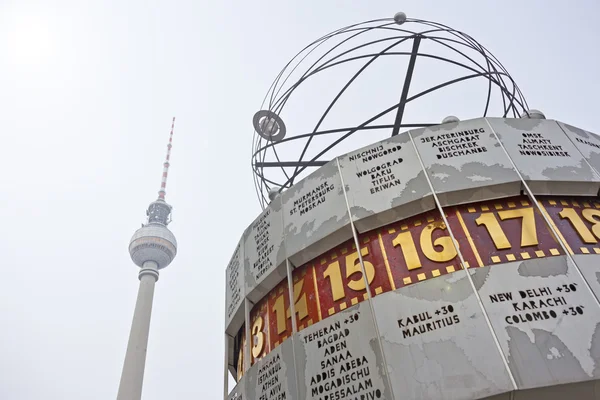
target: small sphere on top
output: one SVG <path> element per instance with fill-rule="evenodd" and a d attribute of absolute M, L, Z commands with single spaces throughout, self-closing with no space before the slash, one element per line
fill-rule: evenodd
<path fill-rule="evenodd" d="M 269 189 L 268 196 L 270 200 L 271 201 L 275 200 L 276 197 L 279 196 L 280 192 L 280 188 L 278 187 L 273 187 Z"/>
<path fill-rule="evenodd" d="M 442 124 L 455 123 L 460 122 L 460 119 L 457 117 L 453 115 L 449 115 L 442 120 Z"/>
<path fill-rule="evenodd" d="M 520 115 L 521 118 L 540 119 L 546 119 L 545 114 L 542 112 L 536 109 L 530 109 Z"/>
<path fill-rule="evenodd" d="M 402 12 L 399 12 L 394 15 L 394 22 L 395 20 L 396 24 L 401 25 L 405 22 L 406 22 L 407 17 L 406 13 Z"/>

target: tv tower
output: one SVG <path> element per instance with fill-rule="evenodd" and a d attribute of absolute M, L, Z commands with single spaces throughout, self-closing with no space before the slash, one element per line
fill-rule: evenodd
<path fill-rule="evenodd" d="M 165 201 L 166 189 L 175 119 L 173 118 L 161 182 L 158 198 L 150 204 L 146 212 L 148 222 L 135 232 L 129 244 L 129 252 L 134 263 L 141 268 L 138 275 L 140 284 L 123 368 L 118 393 L 117 400 L 137 400 L 141 398 L 143 380 L 155 283 L 159 277 L 159 270 L 168 266 L 175 257 L 177 250 L 177 243 L 174 235 L 167 227 L 171 219 L 172 207 Z"/>

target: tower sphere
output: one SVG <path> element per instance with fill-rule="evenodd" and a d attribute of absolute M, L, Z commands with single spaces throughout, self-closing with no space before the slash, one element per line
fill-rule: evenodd
<path fill-rule="evenodd" d="M 141 268 L 146 261 L 153 261 L 157 263 L 159 269 L 164 268 L 170 264 L 175 257 L 177 250 L 177 243 L 174 235 L 167 227 L 161 224 L 148 224 L 137 230 L 131 239 L 129 247 L 129 251 L 132 259 L 135 264 Z"/>

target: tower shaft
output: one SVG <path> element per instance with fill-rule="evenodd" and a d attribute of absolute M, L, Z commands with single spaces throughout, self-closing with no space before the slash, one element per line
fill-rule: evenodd
<path fill-rule="evenodd" d="M 158 277 L 158 264 L 153 261 L 146 261 L 143 266 L 140 272 L 140 282 L 136 304 L 124 363 L 117 398 L 117 400 L 137 400 L 141 399 L 143 380 L 145 365 L 153 299 L 155 284 Z"/>

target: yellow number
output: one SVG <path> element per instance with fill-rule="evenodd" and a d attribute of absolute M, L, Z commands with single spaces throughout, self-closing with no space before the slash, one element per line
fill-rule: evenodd
<path fill-rule="evenodd" d="M 534 246 L 539 244 L 536 231 L 534 208 L 525 208 L 510 210 L 504 210 L 497 213 L 502 221 L 517 218 L 522 218 L 521 235 L 521 247 Z M 512 247 L 505 234 L 499 222 L 494 213 L 490 212 L 481 214 L 476 220 L 477 226 L 484 225 L 493 241 L 497 250 L 509 249 Z"/>
<path fill-rule="evenodd" d="M 596 239 L 592 233 L 585 224 L 581 218 L 573 208 L 564 208 L 559 214 L 560 217 L 564 219 L 568 219 L 571 224 L 577 232 L 583 242 L 588 243 L 597 243 Z M 589 215 L 585 218 L 589 221 L 592 216 Z M 597 223 L 597 221 L 592 221 L 593 223 Z M 595 224 L 592 228 L 596 228 Z M 590 211 L 596 211 L 591 209 L 590 209 Z M 582 212 L 588 211 L 587 209 Z"/>
<path fill-rule="evenodd" d="M 537 233 L 535 221 L 535 215 L 533 207 L 501 211 L 498 214 L 501 220 L 504 220 L 518 218 L 522 218 L 521 237 L 521 247 L 534 246 L 539 244 L 537 236 Z"/>
<path fill-rule="evenodd" d="M 357 251 L 348 255 L 345 260 L 346 264 L 346 278 L 348 279 L 355 274 L 360 274 L 360 277 L 349 281 L 347 285 L 351 290 L 358 291 L 365 290 L 366 286 L 364 281 L 359 259 L 358 253 Z M 331 286 L 332 288 L 333 300 L 337 301 L 345 297 L 345 291 L 342 282 L 341 270 L 339 261 L 330 264 L 324 272 L 324 277 L 330 279 Z M 363 261 L 368 283 L 371 284 L 375 276 L 375 270 L 372 264 L 367 261 Z M 362 257 L 368 255 L 368 248 L 366 247 L 360 249 Z"/>
<path fill-rule="evenodd" d="M 284 310 L 284 296 L 282 293 L 276 300 L 273 307 L 273 311 L 276 316 L 276 322 L 278 334 L 280 334 L 286 330 L 286 322 Z"/>
<path fill-rule="evenodd" d="M 303 293 L 303 289 L 304 279 L 302 279 L 295 283 L 293 288 L 294 294 L 293 292 L 294 298 L 294 307 L 300 321 L 308 316 L 308 311 L 306 293 Z M 291 307 L 289 307 L 286 313 L 287 318 L 291 318 Z"/>
<path fill-rule="evenodd" d="M 263 350 L 265 342 L 264 337 L 264 333 L 262 332 L 263 326 L 263 320 L 262 316 L 258 316 L 256 320 L 253 325 L 252 330 L 253 343 L 252 352 L 253 357 L 255 358 L 259 357 Z"/>
<path fill-rule="evenodd" d="M 244 356 L 245 341 L 246 343 L 245 338 L 244 338 L 240 347 L 239 351 L 237 367 L 237 378 L 238 380 L 242 378 L 244 374 L 244 359 L 243 354 Z"/>
<path fill-rule="evenodd" d="M 437 229 L 446 229 L 446 225 L 442 222 L 433 222 L 426 226 L 421 233 L 420 240 L 420 246 L 425 256 L 430 260 L 436 262 L 446 262 L 452 260 L 457 256 L 457 252 L 450 236 L 445 236 L 437 238 L 434 243 L 432 239 L 433 232 Z M 435 246 L 439 246 L 443 249 L 438 252 L 435 248 Z"/>
<path fill-rule="evenodd" d="M 291 308 L 290 306 L 284 314 L 284 294 L 281 294 L 276 300 L 273 306 L 273 311 L 276 316 L 277 333 L 280 335 L 287 330 L 286 318 L 291 318 Z M 294 302 L 295 312 L 298 314 L 300 321 L 308 316 L 308 311 L 306 294 L 302 293 L 304 278 L 294 285 Z"/>
<path fill-rule="evenodd" d="M 436 262 L 446 262 L 452 260 L 458 255 L 455 247 L 452 243 L 452 239 L 448 236 L 439 237 L 434 242 L 432 238 L 433 232 L 437 229 L 446 229 L 446 225 L 442 222 L 437 221 L 429 224 L 423 228 L 420 237 L 420 245 L 423 252 L 427 259 Z M 398 234 L 392 243 L 395 247 L 400 245 L 408 270 L 413 270 L 423 267 L 416 247 L 415 242 L 410 231 L 406 231 Z M 441 252 L 436 250 L 436 245 L 442 248 Z"/>
<path fill-rule="evenodd" d="M 400 232 L 392 242 L 393 247 L 400 246 L 402 252 L 405 259 L 408 270 L 412 270 L 417 269 L 422 267 L 419 255 L 416 248 L 415 243 L 413 239 L 410 231 Z"/>
<path fill-rule="evenodd" d="M 345 297 L 342 281 L 339 261 L 336 261 L 328 266 L 328 267 L 324 272 L 324 277 L 329 279 L 331 284 L 333 299 L 335 302 Z"/>
<path fill-rule="evenodd" d="M 346 276 L 349 280 L 353 274 L 360 274 L 360 277 L 349 281 L 347 285 L 351 290 L 358 291 L 366 290 L 366 287 L 357 251 L 346 256 Z M 367 261 L 363 261 L 365 272 L 367 275 L 367 280 L 370 285 L 375 277 L 375 270 L 372 264 Z M 366 247 L 361 248 L 361 255 L 364 256 L 369 255 L 367 246 Z"/>
<path fill-rule="evenodd" d="M 483 214 L 475 220 L 478 226 L 483 225 L 485 226 L 493 241 L 495 246 L 498 250 L 511 248 L 511 245 L 503 231 L 499 223 L 494 214 L 495 213 L 488 212 Z"/>
<path fill-rule="evenodd" d="M 592 226 L 592 230 L 594 234 L 597 238 L 600 238 L 600 221 L 593 217 L 600 217 L 600 210 L 592 209 L 584 209 L 582 212 L 583 217 L 589 222 L 593 224 Z"/>

